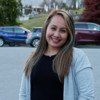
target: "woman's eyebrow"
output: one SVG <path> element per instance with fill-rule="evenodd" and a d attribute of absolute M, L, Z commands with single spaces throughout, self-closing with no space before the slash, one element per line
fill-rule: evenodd
<path fill-rule="evenodd" d="M 52 23 L 49 25 L 52 27 L 56 27 L 58 26 Z M 67 30 L 65 26 L 63 26 L 59 29 L 63 29 Z"/>
<path fill-rule="evenodd" d="M 65 29 L 66 31 L 66 27 L 62 27 L 61 29 Z"/>
<path fill-rule="evenodd" d="M 53 25 L 49 25 L 51 26 L 58 27 L 56 25 L 52 24 Z M 63 26 L 62 28 L 61 26 L 61 29 L 65 29 L 67 28 Z"/>
<path fill-rule="evenodd" d="M 49 25 L 52 26 L 57 27 L 57 26 L 53 24 Z"/>

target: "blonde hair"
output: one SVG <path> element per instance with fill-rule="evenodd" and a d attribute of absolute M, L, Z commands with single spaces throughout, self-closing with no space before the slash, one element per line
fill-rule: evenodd
<path fill-rule="evenodd" d="M 65 21 L 66 25 L 66 29 L 68 30 L 68 37 L 66 43 L 62 46 L 60 51 L 58 52 L 53 61 L 53 65 L 52 65 L 54 72 L 56 72 L 57 73 L 59 78 L 62 81 L 63 80 L 65 75 L 69 73 L 70 66 L 72 61 L 73 53 L 74 36 L 75 31 L 73 18 L 71 16 L 68 12 L 64 10 L 59 9 L 57 10 L 52 10 L 50 14 L 48 16 L 45 22 L 42 32 L 42 34 L 39 45 L 37 48 L 35 53 L 32 53 L 28 60 L 27 60 L 24 71 L 25 71 L 26 76 L 30 75 L 33 67 L 34 67 L 45 52 L 47 48 L 48 45 L 46 39 L 46 31 L 48 26 L 52 19 L 55 15 L 59 15 L 62 16 Z"/>

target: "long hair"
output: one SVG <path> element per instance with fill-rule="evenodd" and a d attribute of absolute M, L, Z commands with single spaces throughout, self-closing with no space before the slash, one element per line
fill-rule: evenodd
<path fill-rule="evenodd" d="M 60 10 L 55 10 L 51 11 L 51 12 L 48 16 L 43 27 L 42 34 L 39 45 L 36 50 L 34 54 L 34 51 L 30 56 L 25 65 L 25 70 L 24 68 L 25 74 L 26 76 L 30 75 L 33 67 L 34 67 L 45 52 L 48 46 L 48 44 L 46 40 L 46 31 L 49 24 L 54 16 L 58 15 L 62 16 L 66 24 L 66 28 L 68 31 L 68 37 L 66 41 L 63 46 L 62 46 L 60 50 L 55 57 L 53 61 L 53 66 L 52 64 L 53 71 L 57 73 L 60 80 L 63 80 L 65 75 L 69 73 L 70 66 L 72 61 L 73 53 L 74 36 L 75 32 L 74 23 L 73 19 L 69 13 L 67 11 L 59 9 Z"/>

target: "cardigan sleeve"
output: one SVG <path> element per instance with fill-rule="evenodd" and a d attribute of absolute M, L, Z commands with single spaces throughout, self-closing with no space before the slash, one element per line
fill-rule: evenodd
<path fill-rule="evenodd" d="M 30 96 L 29 98 L 30 94 L 30 80 L 29 82 L 30 79 L 28 77 L 27 78 L 23 72 L 21 83 L 19 94 L 19 100 L 30 100 Z"/>
<path fill-rule="evenodd" d="M 94 100 L 94 81 L 93 72 L 93 68 L 92 68 L 88 58 L 84 52 L 80 50 L 77 55 L 77 58 L 75 64 L 75 79 L 78 90 L 79 96 L 78 95 L 78 100 Z"/>

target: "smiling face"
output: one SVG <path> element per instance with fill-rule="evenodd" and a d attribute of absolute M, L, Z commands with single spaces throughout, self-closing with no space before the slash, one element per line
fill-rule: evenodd
<path fill-rule="evenodd" d="M 48 44 L 48 48 L 53 49 L 57 49 L 58 51 L 61 47 L 61 46 L 65 45 L 64 44 L 67 40 L 68 35 L 68 31 L 67 31 L 65 22 L 62 16 L 61 15 L 58 15 L 54 16 L 51 20 L 51 21 L 48 26 L 46 32 L 46 40 Z"/>

